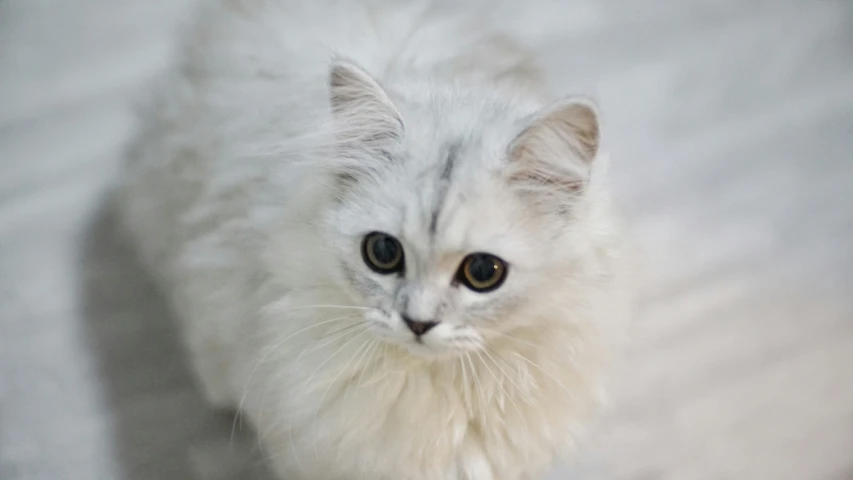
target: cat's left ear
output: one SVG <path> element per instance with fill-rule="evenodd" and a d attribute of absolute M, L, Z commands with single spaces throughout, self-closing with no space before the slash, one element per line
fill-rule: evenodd
<path fill-rule="evenodd" d="M 600 116 L 596 106 L 590 99 L 571 97 L 563 100 L 542 110 L 529 119 L 527 125 L 508 147 L 514 180 L 541 185 L 561 187 L 570 192 L 579 191 L 587 182 L 591 166 L 598 154 L 600 143 Z"/>
<path fill-rule="evenodd" d="M 399 139 L 403 133 L 404 126 L 400 115 L 385 90 L 375 79 L 359 66 L 344 60 L 335 60 L 330 69 L 329 80 L 330 100 L 333 113 L 340 129 L 340 133 L 352 140 L 361 140 L 371 142 Z"/>

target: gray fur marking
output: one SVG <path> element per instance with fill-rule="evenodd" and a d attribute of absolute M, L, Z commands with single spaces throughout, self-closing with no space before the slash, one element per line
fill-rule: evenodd
<path fill-rule="evenodd" d="M 435 204 L 432 213 L 429 228 L 430 237 L 436 236 L 438 218 L 444 204 L 452 173 L 461 147 L 460 143 L 456 142 L 451 144 L 445 149 L 446 153 L 445 162 L 439 177 L 439 189 L 435 200 Z"/>

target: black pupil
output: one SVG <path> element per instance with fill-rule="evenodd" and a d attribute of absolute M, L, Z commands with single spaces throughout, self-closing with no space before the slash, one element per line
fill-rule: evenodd
<path fill-rule="evenodd" d="M 472 278 L 478 282 L 487 282 L 493 278 L 496 272 L 495 266 L 495 262 L 489 257 L 481 255 L 473 257 L 469 265 L 469 272 Z"/>
<path fill-rule="evenodd" d="M 397 259 L 398 251 L 398 246 L 395 240 L 386 236 L 382 236 L 375 240 L 372 247 L 373 254 L 376 261 L 383 265 L 389 265 Z"/>

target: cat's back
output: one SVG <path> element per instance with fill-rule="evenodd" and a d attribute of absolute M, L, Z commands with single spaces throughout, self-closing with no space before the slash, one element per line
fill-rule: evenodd
<path fill-rule="evenodd" d="M 289 81 L 325 80 L 332 57 L 343 57 L 359 65 L 383 83 L 393 83 L 412 76 L 455 82 L 468 78 L 524 76 L 530 83 L 538 76 L 530 50 L 537 35 L 530 35 L 531 25 L 545 18 L 518 20 L 519 13 L 529 9 L 520 3 L 471 0 L 460 2 L 452 0 L 214 0 L 202 8 L 186 40 L 184 60 L 197 75 L 248 77 L 264 76 Z"/>
<path fill-rule="evenodd" d="M 144 257 L 157 270 L 168 269 L 189 244 L 200 238 L 222 236 L 228 225 L 250 217 L 259 197 L 275 181 L 280 186 L 299 172 L 287 172 L 288 160 L 295 160 L 308 147 L 297 140 L 324 122 L 328 112 L 324 73 L 335 44 L 342 43 L 348 32 L 369 30 L 361 2 L 266 0 L 211 0 L 202 4 L 178 39 L 173 61 L 146 93 L 139 106 L 139 128 L 129 145 L 117 192 L 119 208 Z M 270 171 L 281 173 L 273 181 Z"/>

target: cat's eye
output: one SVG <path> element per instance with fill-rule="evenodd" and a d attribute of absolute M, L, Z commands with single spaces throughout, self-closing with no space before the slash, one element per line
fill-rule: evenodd
<path fill-rule="evenodd" d="M 463 260 L 457 275 L 457 280 L 472 290 L 480 293 L 491 291 L 499 288 L 506 278 L 507 272 L 507 266 L 505 262 L 499 258 L 493 255 L 485 253 L 476 253 L 468 256 Z"/>
<path fill-rule="evenodd" d="M 404 266 L 404 256 L 403 247 L 397 239 L 387 234 L 380 232 L 373 232 L 365 236 L 362 245 L 362 255 L 365 262 L 373 271 L 382 274 L 387 274 L 396 273 L 402 271 Z"/>

